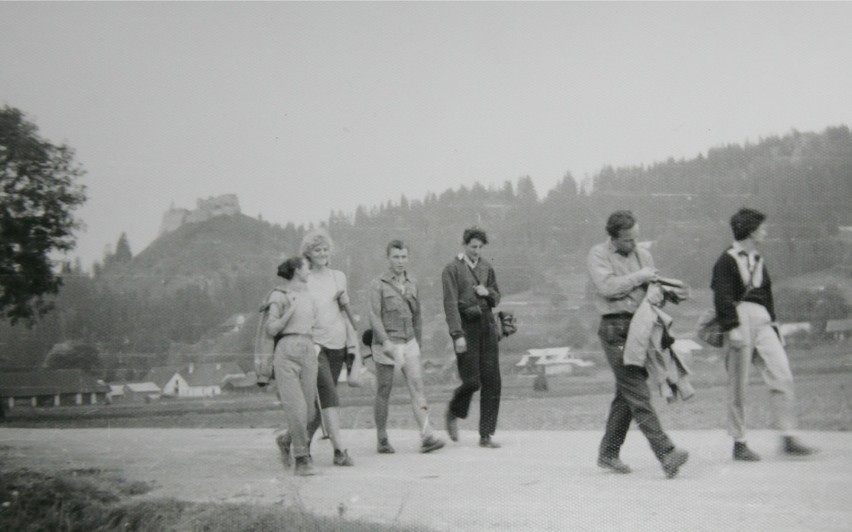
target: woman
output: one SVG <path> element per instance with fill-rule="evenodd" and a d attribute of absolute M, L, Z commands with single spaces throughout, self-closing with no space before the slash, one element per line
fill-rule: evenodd
<path fill-rule="evenodd" d="M 338 393 L 336 387 L 347 353 L 353 353 L 358 359 L 357 341 L 353 326 L 346 311 L 349 303 L 346 276 L 340 271 L 329 268 L 329 262 L 333 249 L 333 242 L 325 229 L 316 229 L 306 233 L 301 245 L 301 253 L 310 262 L 311 274 L 307 283 L 308 292 L 313 296 L 317 311 L 313 329 L 313 340 L 319 348 L 317 382 L 317 389 L 321 411 L 307 425 L 309 441 L 318 428 L 323 425 L 334 447 L 333 464 L 341 466 L 353 466 L 354 462 L 348 453 L 341 436 Z M 359 359 L 355 365 L 362 366 Z"/>
<path fill-rule="evenodd" d="M 309 262 L 303 257 L 298 256 L 286 260 L 278 268 L 278 275 L 287 281 L 285 285 L 272 291 L 268 299 L 269 308 L 266 332 L 277 341 L 274 352 L 273 365 L 280 401 L 284 410 L 295 463 L 295 475 L 305 476 L 312 475 L 313 471 L 309 457 L 309 438 L 306 423 L 315 416 L 317 358 L 312 337 L 312 331 L 316 313 L 315 303 L 307 288 L 307 281 L 310 275 Z M 289 465 L 290 445 L 283 454 L 285 465 Z M 280 442 L 281 435 L 275 441 Z"/>

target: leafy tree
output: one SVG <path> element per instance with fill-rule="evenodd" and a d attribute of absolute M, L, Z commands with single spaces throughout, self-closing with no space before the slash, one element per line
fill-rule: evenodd
<path fill-rule="evenodd" d="M 13 324 L 22 318 L 31 324 L 35 318 L 48 312 L 52 306 L 44 297 L 58 292 L 61 282 L 50 259 L 51 252 L 68 252 L 75 247 L 74 231 L 81 223 L 73 217 L 73 211 L 85 201 L 85 187 L 77 182 L 85 172 L 74 160 L 74 150 L 64 145 L 57 146 L 41 138 L 35 125 L 27 120 L 21 111 L 5 106 L 0 111 L 0 235 L 0 319 L 9 319 Z"/>

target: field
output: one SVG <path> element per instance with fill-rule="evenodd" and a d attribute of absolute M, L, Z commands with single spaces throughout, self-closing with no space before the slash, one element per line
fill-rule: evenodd
<path fill-rule="evenodd" d="M 165 400 L 150 404 L 121 404 L 74 407 L 17 408 L 7 413 L 6 427 L 91 427 L 270 428 L 279 426 L 283 420 L 275 394 L 270 390 L 266 393 L 221 396 L 209 399 Z M 549 392 L 539 392 L 532 389 L 532 377 L 514 373 L 510 360 L 504 364 L 503 387 L 499 430 L 601 430 L 611 398 L 613 383 L 610 371 L 602 360 L 595 360 L 596 368 L 586 375 L 549 376 Z M 795 377 L 801 428 L 809 430 L 849 431 L 852 426 L 852 347 L 831 344 L 808 349 L 790 349 L 790 357 Z M 656 405 L 665 427 L 675 429 L 693 429 L 724 428 L 724 368 L 718 353 L 712 352 L 694 358 L 691 377 L 698 393 L 690 401 L 667 404 L 655 394 Z M 369 384 L 361 388 L 340 387 L 343 427 L 351 429 L 373 428 L 372 406 L 373 389 Z M 767 428 L 769 419 L 767 393 L 757 370 L 753 372 L 747 413 L 751 427 Z M 390 428 L 415 428 L 404 384 L 398 375 L 391 405 Z M 439 423 L 456 382 L 427 385 L 427 395 L 433 410 L 433 423 Z M 477 408 L 474 403 L 470 418 L 459 423 L 462 429 L 476 428 Z"/>

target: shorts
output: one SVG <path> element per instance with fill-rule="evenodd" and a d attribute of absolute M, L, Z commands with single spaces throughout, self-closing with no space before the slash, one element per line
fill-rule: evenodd
<path fill-rule="evenodd" d="M 322 409 L 339 406 L 340 402 L 336 387 L 344 362 L 346 355 L 347 348 L 330 349 L 320 345 L 320 351 L 318 357 L 318 368 L 317 385 L 320 404 Z"/>

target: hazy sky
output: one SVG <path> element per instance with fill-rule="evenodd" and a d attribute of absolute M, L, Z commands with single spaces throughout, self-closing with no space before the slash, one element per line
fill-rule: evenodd
<path fill-rule="evenodd" d="M 71 145 L 86 169 L 89 200 L 79 213 L 88 228 L 79 236 L 77 252 L 87 269 L 124 230 L 135 254 L 155 239 L 163 213 L 172 205 L 194 209 L 197 198 L 237 193 L 244 213 L 278 223 L 320 221 L 333 210 L 351 214 L 359 204 L 370 206 L 479 182 L 489 187 L 530 175 L 542 197 L 569 171 L 580 181 L 606 164 L 629 165 L 697 155 L 714 146 L 852 123 L 852 3 L 640 3 L 348 3 L 84 3 L 0 2 L 0 102 L 23 110 L 49 141 Z"/>

